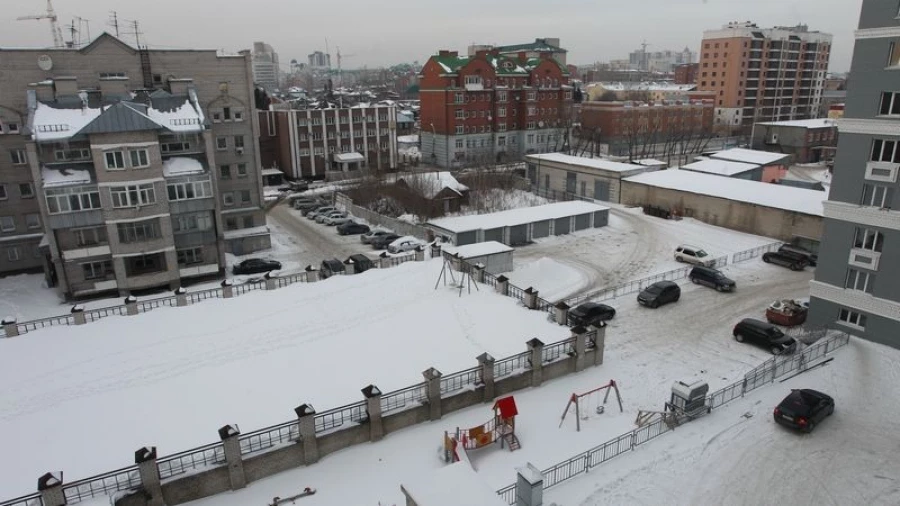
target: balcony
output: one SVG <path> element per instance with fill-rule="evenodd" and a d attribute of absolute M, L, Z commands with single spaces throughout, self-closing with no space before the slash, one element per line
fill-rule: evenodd
<path fill-rule="evenodd" d="M 861 248 L 851 248 L 848 263 L 849 265 L 875 271 L 879 270 L 878 269 L 881 253 L 879 252 Z"/>
<path fill-rule="evenodd" d="M 865 179 L 875 181 L 890 183 L 895 183 L 897 180 L 898 169 L 900 169 L 900 164 L 896 163 L 869 161 L 866 166 L 866 170 Z"/>
<path fill-rule="evenodd" d="M 84 258 L 102 256 L 112 254 L 108 244 L 99 244 L 93 246 L 75 249 L 63 250 L 62 255 L 64 261 L 71 261 Z"/>
<path fill-rule="evenodd" d="M 896 211 L 886 208 L 876 208 L 863 206 L 836 201 L 825 201 L 823 204 L 825 218 L 838 220 L 861 225 L 886 229 L 900 231 L 900 211 Z"/>
<path fill-rule="evenodd" d="M 810 281 L 810 296 L 832 302 L 841 306 L 856 309 L 871 314 L 890 319 L 900 322 L 900 303 L 893 301 L 876 297 L 861 291 L 842 288 L 817 281 Z"/>
<path fill-rule="evenodd" d="M 219 264 L 206 264 L 204 265 L 184 266 L 180 267 L 179 272 L 180 277 L 185 278 L 216 274 L 219 272 Z"/>

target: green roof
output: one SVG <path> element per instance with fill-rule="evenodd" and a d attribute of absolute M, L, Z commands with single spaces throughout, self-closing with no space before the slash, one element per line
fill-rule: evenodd
<path fill-rule="evenodd" d="M 547 43 L 542 39 L 539 39 L 531 43 L 503 46 L 499 46 L 497 47 L 502 53 L 523 51 L 544 52 L 567 52 L 567 50 L 561 48 Z"/>
<path fill-rule="evenodd" d="M 526 61 L 525 66 L 529 71 L 533 69 L 539 65 L 543 61 L 539 58 L 531 58 Z M 549 59 L 559 67 L 563 74 L 568 75 L 570 74 L 567 67 L 554 58 Z"/>
<path fill-rule="evenodd" d="M 485 60 L 492 65 L 498 75 L 508 76 L 521 75 L 528 75 L 542 60 L 539 58 L 533 58 L 528 60 L 523 64 L 519 63 L 517 59 L 508 56 L 488 54 Z M 463 56 L 447 56 L 433 55 L 432 57 L 443 69 L 445 73 L 457 73 L 459 69 L 469 63 L 475 57 Z M 565 74 L 569 73 L 567 68 L 555 59 L 550 58 L 561 70 Z"/>

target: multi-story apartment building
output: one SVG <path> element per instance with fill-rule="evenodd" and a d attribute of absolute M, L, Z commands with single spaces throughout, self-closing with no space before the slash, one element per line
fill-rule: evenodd
<path fill-rule="evenodd" d="M 375 172 L 385 172 L 397 169 L 397 135 L 398 113 L 395 105 L 344 108 L 258 111 L 261 130 L 260 145 L 263 167 L 278 167 L 291 179 L 336 179 L 364 169 Z"/>
<path fill-rule="evenodd" d="M 261 86 L 270 92 L 278 89 L 280 82 L 280 71 L 278 55 L 270 45 L 263 42 L 253 42 L 252 60 L 253 78 L 257 85 Z"/>
<path fill-rule="evenodd" d="M 668 73 L 673 71 L 676 66 L 682 64 L 690 64 L 696 62 L 696 53 L 686 47 L 680 51 L 665 50 L 661 51 L 647 51 L 645 47 L 629 53 L 629 63 L 632 68 L 643 71 Z"/>
<path fill-rule="evenodd" d="M 472 57 L 460 56 L 454 51 L 441 51 L 426 62 L 420 75 L 420 148 L 423 154 L 423 161 L 445 167 L 458 167 L 516 159 L 527 153 L 551 152 L 560 149 L 574 120 L 572 116 L 573 90 L 569 83 L 570 76 L 565 66 L 551 57 L 550 53 L 541 53 L 538 58 L 528 58 L 524 51 L 515 58 L 501 55 L 497 49 L 479 51 Z"/>
<path fill-rule="evenodd" d="M 309 67 L 317 69 L 320 68 L 331 68 L 331 61 L 330 54 L 325 53 L 321 51 L 316 51 L 308 55 L 308 63 Z"/>
<path fill-rule="evenodd" d="M 706 31 L 701 45 L 698 78 L 699 89 L 713 91 L 716 96 L 716 125 L 723 131 L 732 132 L 743 131 L 747 133 L 754 122 L 817 118 L 829 59 L 832 35 L 810 30 L 804 25 L 763 29 L 750 22 L 728 23 L 719 30 Z"/>
<path fill-rule="evenodd" d="M 674 75 L 673 79 L 675 84 L 697 84 L 697 77 L 699 74 L 699 63 L 678 64 L 674 69 Z"/>
<path fill-rule="evenodd" d="M 225 252 L 242 254 L 271 246 L 262 201 L 250 60 L 247 56 L 220 56 L 214 51 L 136 49 L 105 33 L 81 49 L 0 49 L 0 198 L 0 272 L 43 267 L 49 282 L 71 298 L 116 290 L 123 293 L 159 286 L 177 286 L 183 279 L 221 273 L 225 265 Z"/>
<path fill-rule="evenodd" d="M 641 148 L 646 144 L 664 144 L 683 140 L 698 143 L 712 135 L 714 105 L 712 100 L 703 100 L 665 101 L 648 103 L 611 101 L 607 102 L 585 102 L 581 104 L 580 125 L 584 137 L 609 144 L 610 154 L 621 155 L 634 154 L 632 150 Z"/>
<path fill-rule="evenodd" d="M 900 187 L 897 182 L 900 165 L 900 25 L 897 2 L 863 0 L 850 74 L 850 81 L 844 117 L 838 121 L 839 139 L 829 200 L 825 202 L 825 221 L 815 278 L 810 287 L 811 303 L 809 319 L 811 323 L 825 325 L 835 324 L 861 337 L 900 348 L 900 213 Z"/>

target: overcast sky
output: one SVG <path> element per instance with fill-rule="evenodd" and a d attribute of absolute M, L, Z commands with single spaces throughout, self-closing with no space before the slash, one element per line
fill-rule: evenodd
<path fill-rule="evenodd" d="M 834 34 L 830 70 L 837 72 L 849 71 L 854 31 L 858 22 L 861 0 L 449 0 L 342 0 L 338 1 L 272 0 L 236 1 L 214 0 L 156 0 L 141 3 L 130 0 L 53 0 L 61 24 L 67 27 L 75 16 L 90 20 L 91 37 L 113 29 L 107 25 L 110 10 L 116 9 L 120 20 L 139 20 L 142 40 L 156 47 L 240 49 L 250 48 L 253 41 L 265 41 L 273 46 L 285 66 L 293 58 L 305 63 L 307 53 L 324 49 L 327 37 L 332 55 L 340 46 L 344 68 L 375 67 L 417 60 L 422 62 L 439 49 L 465 50 L 470 43 L 509 44 L 529 42 L 538 37 L 558 37 L 569 52 L 569 63 L 582 64 L 625 58 L 646 39 L 649 50 L 690 48 L 697 51 L 704 29 L 715 29 L 730 21 L 753 21 L 762 27 L 806 24 L 812 29 Z M 48 21 L 15 21 L 18 16 L 42 13 L 44 0 L 2 0 L 0 46 L 44 46 L 52 42 Z M 134 39 L 124 21 L 119 30 L 126 42 Z"/>

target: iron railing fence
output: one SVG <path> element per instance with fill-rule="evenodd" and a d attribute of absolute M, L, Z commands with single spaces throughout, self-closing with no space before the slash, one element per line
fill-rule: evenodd
<path fill-rule="evenodd" d="M 109 495 L 115 492 L 139 488 L 142 484 L 137 465 L 128 467 L 73 482 L 63 485 L 63 493 L 67 504 L 74 504 L 95 497 Z"/>
<path fill-rule="evenodd" d="M 513 374 L 514 372 L 528 369 L 531 365 L 531 351 L 527 351 L 516 355 L 495 361 L 494 366 L 494 377 L 497 379 Z"/>
<path fill-rule="evenodd" d="M 427 402 L 428 398 L 427 384 L 425 382 L 395 391 L 383 394 L 380 400 L 382 413 L 384 414 L 411 406 L 415 407 Z"/>
<path fill-rule="evenodd" d="M 298 421 L 289 421 L 245 434 L 239 435 L 239 442 L 242 456 L 264 450 L 285 443 L 300 440 Z"/>
<path fill-rule="evenodd" d="M 781 242 L 774 242 L 769 244 L 746 250 L 734 253 L 731 258 L 731 262 L 732 264 L 749 260 L 760 256 L 765 253 L 775 251 L 784 243 Z"/>
<path fill-rule="evenodd" d="M 542 350 L 542 361 L 545 363 L 553 362 L 557 360 L 561 357 L 566 358 L 575 354 L 575 336 L 562 341 L 544 346 Z"/>
<path fill-rule="evenodd" d="M 316 433 L 324 432 L 342 426 L 346 423 L 360 423 L 366 421 L 368 417 L 366 402 L 362 401 L 357 403 L 329 410 L 315 415 L 314 421 Z"/>
<path fill-rule="evenodd" d="M 470 386 L 476 386 L 483 383 L 481 365 L 476 367 L 445 376 L 442 376 L 440 380 L 440 391 L 442 395 L 461 390 Z"/>
<path fill-rule="evenodd" d="M 35 493 L 9 500 L 0 502 L 0 506 L 43 506 L 43 501 L 41 496 L 39 493 Z"/>
<path fill-rule="evenodd" d="M 218 442 L 161 458 L 157 462 L 160 478 L 164 480 L 168 478 L 194 470 L 225 463 L 224 443 Z"/>

